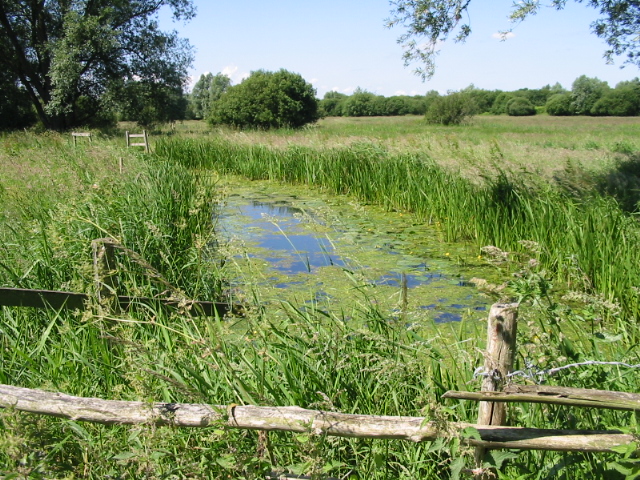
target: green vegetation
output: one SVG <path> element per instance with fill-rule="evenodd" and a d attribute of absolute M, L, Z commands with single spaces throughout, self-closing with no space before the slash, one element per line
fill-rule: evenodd
<path fill-rule="evenodd" d="M 230 87 L 215 101 L 211 103 L 208 121 L 211 125 L 225 125 L 245 129 L 294 128 L 298 128 L 318 120 L 318 104 L 313 87 L 300 76 L 283 69 L 277 72 L 258 71 L 252 72 L 250 76 L 238 85 Z"/>
<path fill-rule="evenodd" d="M 470 96 L 461 92 L 453 93 L 446 96 L 436 98 L 431 103 L 425 115 L 425 120 L 427 124 L 450 125 L 460 125 L 469 119 L 477 110 L 475 104 Z"/>
<path fill-rule="evenodd" d="M 142 0 L 134 2 L 90 1 L 59 1 L 33 2 L 21 0 L 2 1 L 0 12 L 0 43 L 3 53 L 0 59 L 0 66 L 13 84 L 19 87 L 23 98 L 28 98 L 39 121 L 46 129 L 63 130 L 80 125 L 94 125 L 97 117 L 99 126 L 118 109 L 121 90 L 128 90 L 132 83 L 139 84 L 143 90 L 157 87 L 182 94 L 182 88 L 192 61 L 192 51 L 187 41 L 178 38 L 176 32 L 164 33 L 158 29 L 157 16 L 162 7 L 169 8 L 176 19 L 190 20 L 195 12 L 190 0 Z"/>
<path fill-rule="evenodd" d="M 310 129 L 248 132 L 220 129 L 211 134 L 199 123 L 186 123 L 156 142 L 153 156 L 123 150 L 120 138 L 97 135 L 95 141 L 75 148 L 61 135 L 16 133 L 2 136 L 0 153 L 5 169 L 0 180 L 0 280 L 1 286 L 50 288 L 93 293 L 91 240 L 111 235 L 140 257 L 118 255 L 119 292 L 146 296 L 218 299 L 226 288 L 212 229 L 218 178 L 227 173 L 305 185 L 358 199 L 361 209 L 374 202 L 406 216 L 408 223 L 431 224 L 444 241 L 463 240 L 506 281 L 505 287 L 484 285 L 489 296 L 521 301 L 517 367 L 551 384 L 639 392 L 637 371 L 618 366 L 586 366 L 538 376 L 540 370 L 588 360 L 640 363 L 638 319 L 638 224 L 632 215 L 638 200 L 622 181 L 637 179 L 638 125 L 637 118 L 479 117 L 467 127 L 425 126 L 420 117 L 327 119 Z M 79 395 L 128 400 L 290 405 L 365 414 L 422 415 L 438 421 L 475 421 L 477 405 L 439 398 L 448 389 L 477 389 L 480 380 L 472 375 L 481 362 L 485 336 L 481 315 L 468 314 L 461 323 L 418 326 L 380 313 L 372 286 L 364 279 L 345 271 L 353 286 L 353 306 L 328 312 L 313 304 L 284 303 L 287 316 L 275 317 L 249 298 L 245 318 L 200 318 L 151 306 L 113 313 L 96 304 L 83 313 L 0 308 L 0 382 Z M 456 438 L 427 443 L 329 438 L 313 434 L 266 434 L 215 427 L 203 429 L 103 426 L 4 411 L 0 411 L 0 478 L 263 478 L 270 470 L 342 478 L 448 478 L 452 469 L 472 464 L 473 452 Z M 618 454 L 523 452 L 507 455 L 499 475 L 503 478 L 559 479 L 625 478 L 620 472 L 629 467 Z M 606 429 L 619 427 L 637 433 L 637 419 L 630 413 L 556 408 L 524 404 L 509 407 L 509 422 L 533 427 Z M 117 170 L 120 156 L 124 159 L 124 175 Z"/>
<path fill-rule="evenodd" d="M 534 106 L 528 99 L 521 97 L 516 97 L 507 103 L 506 109 L 508 115 L 513 116 L 528 116 L 536 114 L 536 110 Z"/>
<path fill-rule="evenodd" d="M 214 75 L 210 73 L 201 76 L 195 84 L 189 97 L 189 110 L 186 116 L 189 119 L 206 119 L 211 109 L 213 102 L 217 101 L 227 90 L 231 85 L 231 81 L 229 77 L 221 73 Z"/>
<path fill-rule="evenodd" d="M 425 114 L 426 121 L 431 124 L 456 125 L 476 115 L 482 114 L 520 116 L 528 116 L 544 112 L 554 116 L 572 116 L 576 115 L 599 116 L 637 116 L 640 112 L 640 81 L 636 78 L 629 81 L 621 82 L 613 88 L 603 81 L 582 75 L 573 82 L 571 91 L 567 91 L 559 84 L 544 86 L 538 89 L 521 89 L 509 92 L 476 88 L 473 84 L 457 92 L 449 92 L 444 96 L 435 91 L 428 92 L 425 96 L 404 96 L 384 97 L 358 89 L 351 96 L 335 92 L 327 92 L 320 102 L 320 112 L 324 116 L 370 117 L 375 116 L 417 115 Z"/>
<path fill-rule="evenodd" d="M 427 103 L 425 97 L 420 95 L 411 96 L 401 95 L 386 97 L 379 95 L 357 88 L 355 92 L 350 96 L 333 91 L 328 91 L 319 103 L 320 111 L 323 116 L 341 116 L 356 117 L 379 116 L 418 115 L 423 115 L 426 111 Z"/>

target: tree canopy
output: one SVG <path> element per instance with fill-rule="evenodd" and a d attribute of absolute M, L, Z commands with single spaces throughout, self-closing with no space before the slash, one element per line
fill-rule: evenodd
<path fill-rule="evenodd" d="M 406 30 L 398 39 L 405 49 L 403 56 L 407 67 L 415 61 L 422 65 L 415 70 L 424 79 L 431 78 L 435 71 L 436 45 L 453 35 L 455 41 L 465 41 L 471 33 L 470 21 L 468 11 L 471 0 L 391 0 L 393 9 L 387 23 L 388 27 L 401 26 Z M 640 27 L 640 3 L 635 0 L 573 0 L 599 10 L 601 17 L 591 25 L 593 32 L 605 40 L 609 47 L 603 52 L 607 62 L 612 62 L 614 56 L 626 55 L 625 63 L 640 66 L 640 43 L 637 38 Z M 517 23 L 538 12 L 544 5 L 538 0 L 522 0 L 514 3 L 509 18 L 512 23 Z M 550 5 L 558 10 L 563 9 L 568 0 L 551 0 Z"/>
<path fill-rule="evenodd" d="M 241 128 L 256 128 L 260 129 L 279 128 L 298 128 L 318 120 L 319 116 L 318 101 L 315 96 L 315 89 L 298 74 L 282 69 L 277 72 L 272 72 L 261 70 L 252 72 L 250 76 L 239 84 L 228 88 L 216 101 L 212 102 L 210 114 L 207 120 L 213 125 L 221 124 Z"/>
<path fill-rule="evenodd" d="M 219 73 L 214 76 L 211 72 L 202 75 L 193 88 L 190 97 L 191 107 L 194 118 L 198 119 L 202 119 L 206 118 L 211 108 L 211 104 L 219 99 L 222 95 L 231 85 L 231 81 L 229 77 L 223 73 Z"/>
<path fill-rule="evenodd" d="M 39 119 L 46 128 L 63 129 L 88 121 L 106 98 L 108 90 L 121 88 L 133 81 L 170 88 L 182 87 L 193 59 L 191 47 L 186 40 L 179 39 L 176 32 L 165 33 L 159 30 L 157 15 L 161 7 L 170 7 L 175 19 L 188 20 L 194 16 L 195 10 L 190 0 L 1 0 L 0 5 L 0 66 L 3 70 L 11 72 L 26 91 Z"/>

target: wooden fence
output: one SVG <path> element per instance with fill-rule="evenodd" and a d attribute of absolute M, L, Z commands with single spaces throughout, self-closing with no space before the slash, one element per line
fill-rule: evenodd
<path fill-rule="evenodd" d="M 89 132 L 72 132 L 71 135 L 73 140 L 74 146 L 77 146 L 77 139 L 80 138 L 88 138 L 88 139 L 91 144 L 92 140 L 92 134 Z"/>
<path fill-rule="evenodd" d="M 166 291 L 173 292 L 177 291 L 161 274 L 135 252 L 128 249 L 112 238 L 102 238 L 92 241 L 95 295 L 74 292 L 0 287 L 0 306 L 37 308 L 44 309 L 86 309 L 92 302 L 117 311 L 126 311 L 139 305 L 158 306 L 163 308 L 176 309 L 193 316 L 217 316 L 222 317 L 228 314 L 244 315 L 244 306 L 227 302 L 199 301 L 180 297 L 176 295 L 172 298 L 154 298 L 117 295 L 115 290 L 117 279 L 116 251 L 121 252 L 143 268 L 148 276 L 161 284 Z"/>
<path fill-rule="evenodd" d="M 487 478 L 488 473 L 481 468 L 486 449 L 509 449 L 599 452 L 614 452 L 637 441 L 634 435 L 615 430 L 603 431 L 528 428 L 524 426 L 505 426 L 506 402 L 527 402 L 621 410 L 640 411 L 640 394 L 545 386 L 505 386 L 505 381 L 512 370 L 516 346 L 518 304 L 494 304 L 489 312 L 483 383 L 480 392 L 447 392 L 442 397 L 479 401 L 478 421 L 474 424 L 454 422 L 445 426 L 422 417 L 362 415 L 304 409 L 293 406 L 272 407 L 170 403 L 131 402 L 78 397 L 0 384 L 0 407 L 70 419 L 108 424 L 149 424 L 182 427 L 207 427 L 213 425 L 252 430 L 302 432 L 331 436 L 403 440 L 419 442 L 457 435 L 465 443 L 476 447 L 476 478 Z M 85 304 L 87 295 L 64 292 L 38 291 L 37 298 L 19 289 L 0 289 L 0 305 L 60 308 Z M 111 239 L 100 239 L 94 242 L 94 260 L 97 295 L 113 295 L 112 283 L 113 249 L 116 242 Z M 218 312 L 219 304 L 208 302 L 195 302 L 203 311 Z M 125 297 L 116 297 L 120 306 L 133 302 Z M 474 429 L 474 435 L 468 435 L 469 429 Z"/>

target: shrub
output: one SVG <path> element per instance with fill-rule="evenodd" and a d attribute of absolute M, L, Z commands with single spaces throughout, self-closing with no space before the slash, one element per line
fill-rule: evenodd
<path fill-rule="evenodd" d="M 380 113 L 381 102 L 378 101 L 378 97 L 374 94 L 358 88 L 351 96 L 346 99 L 343 105 L 343 115 L 353 117 L 382 115 L 384 113 Z"/>
<path fill-rule="evenodd" d="M 437 97 L 432 100 L 425 116 L 425 119 L 428 124 L 457 125 L 461 124 L 474 115 L 476 110 L 473 100 L 467 94 L 456 92 L 445 96 Z"/>
<path fill-rule="evenodd" d="M 640 92 L 636 89 L 630 88 L 616 89 L 608 92 L 595 103 L 591 111 L 591 115 L 604 116 L 637 116 L 640 112 Z"/>
<path fill-rule="evenodd" d="M 498 95 L 494 101 L 491 109 L 491 113 L 495 115 L 507 114 L 507 106 L 510 101 L 515 98 L 512 93 L 504 92 Z"/>
<path fill-rule="evenodd" d="M 566 93 L 564 94 L 557 94 L 550 97 L 546 104 L 546 110 L 549 115 L 556 116 L 569 116 L 575 114 L 572 104 L 571 94 Z"/>
<path fill-rule="evenodd" d="M 241 128 L 267 129 L 274 128 L 298 128 L 318 120 L 319 116 L 318 101 L 315 96 L 315 89 L 298 74 L 281 69 L 277 72 L 270 72 L 261 70 L 252 72 L 250 76 L 238 85 L 230 87 L 218 100 L 212 104 L 209 120 L 210 124 L 215 125 L 221 124 Z"/>
<path fill-rule="evenodd" d="M 347 95 L 334 91 L 330 91 L 324 94 L 323 100 L 320 100 L 319 105 L 320 114 L 322 117 L 331 116 L 343 116 L 343 105 L 348 97 Z"/>
<path fill-rule="evenodd" d="M 533 104 L 527 99 L 523 97 L 516 97 L 507 103 L 507 114 L 510 116 L 531 116 L 536 114 L 536 110 Z"/>

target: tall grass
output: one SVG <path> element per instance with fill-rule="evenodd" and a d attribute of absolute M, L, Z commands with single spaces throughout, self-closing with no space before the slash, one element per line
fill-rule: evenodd
<path fill-rule="evenodd" d="M 472 182 L 438 166 L 425 154 L 391 154 L 375 146 L 365 144 L 348 148 L 325 149 L 321 150 L 297 146 L 284 149 L 234 144 L 224 141 L 169 140 L 158 144 L 157 153 L 165 159 L 189 167 L 243 175 L 250 179 L 264 179 L 313 185 L 336 193 L 353 195 L 362 201 L 380 204 L 391 210 L 412 211 L 425 221 L 440 224 L 447 241 L 470 241 L 478 246 L 493 245 L 507 251 L 522 252 L 521 240 L 536 242 L 539 247 L 538 261 L 567 289 L 602 295 L 606 300 L 619 304 L 624 314 L 623 322 L 634 321 L 638 317 L 637 280 L 640 276 L 640 251 L 634 247 L 640 239 L 640 231 L 635 220 L 623 212 L 613 199 L 589 191 L 577 195 L 502 171 L 488 175 L 484 183 Z"/>
<path fill-rule="evenodd" d="M 267 148 L 216 143 L 171 141 L 158 145 L 158 157 L 126 155 L 127 175 L 93 168 L 91 151 L 74 152 L 41 139 L 42 161 L 33 163 L 35 171 L 52 157 L 65 178 L 53 172 L 50 179 L 67 187 L 63 195 L 42 185 L 37 195 L 20 195 L 20 183 L 27 184 L 25 172 L 1 179 L 4 210 L 0 230 L 0 281 L 1 285 L 93 291 L 90 241 L 109 235 L 146 261 L 141 263 L 118 253 L 118 287 L 123 293 L 168 296 L 167 283 L 188 297 L 217 298 L 223 285 L 211 253 L 211 201 L 216 194 L 212 170 L 310 184 L 396 209 L 414 211 L 448 236 L 522 251 L 522 258 L 512 254 L 501 268 L 519 273 L 509 292 L 523 301 L 518 368 L 594 359 L 639 363 L 636 327 L 628 321 L 622 330 L 606 317 L 611 308 L 606 297 L 594 296 L 580 308 L 567 308 L 549 295 L 550 278 L 570 280 L 576 290 L 597 292 L 594 280 L 586 274 L 581 248 L 615 249 L 595 234 L 616 227 L 620 233 L 611 240 L 633 242 L 633 224 L 604 198 L 575 197 L 522 185 L 505 176 L 481 185 L 465 181 L 436 166 L 424 155 L 393 155 L 365 143 L 353 149 L 319 151 L 298 147 L 280 153 Z M 3 307 L 0 311 L 0 382 L 79 395 L 128 400 L 289 405 L 365 414 L 422 415 L 438 421 L 476 421 L 475 404 L 440 400 L 446 389 L 475 389 L 480 381 L 472 373 L 482 362 L 484 323 L 471 320 L 418 331 L 380 313 L 363 288 L 355 288 L 352 311 L 326 312 L 311 305 L 284 304 L 287 315 L 272 317 L 258 306 L 248 306 L 244 319 L 199 318 L 146 305 L 129 311 L 107 313 L 96 306 L 83 312 L 47 311 Z M 0 412 L 0 478 L 231 478 L 262 479 L 270 470 L 342 478 L 448 478 L 452 461 L 461 456 L 471 460 L 472 452 L 453 439 L 425 443 L 329 438 L 313 434 L 263 434 L 230 430 L 217 425 L 204 429 L 105 426 L 4 411 Z M 615 478 L 615 456 L 526 452 L 505 463 L 503 478 Z M 523 404 L 510 409 L 511 423 L 535 427 L 605 428 L 635 425 L 633 415 L 616 412 L 583 413 Z M 566 371 L 545 381 L 586 387 L 638 391 L 637 375 L 618 366 Z M 539 248 L 526 254 L 518 240 L 527 239 L 526 215 L 538 218 Z M 543 221 L 561 221 L 575 233 L 558 239 Z M 610 219 L 597 220 L 598 212 L 608 212 Z M 565 243 L 576 255 L 561 252 Z"/>

